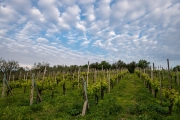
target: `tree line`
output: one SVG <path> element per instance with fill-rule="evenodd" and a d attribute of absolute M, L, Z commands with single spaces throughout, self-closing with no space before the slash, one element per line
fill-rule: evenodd
<path fill-rule="evenodd" d="M 20 66 L 18 61 L 10 60 L 6 60 L 2 58 L 0 58 L 0 78 L 3 78 L 3 74 L 6 73 L 6 76 L 8 76 L 12 74 L 19 74 L 23 73 L 27 71 L 35 72 L 43 72 L 46 66 L 46 70 L 50 72 L 50 71 L 57 72 L 74 72 L 79 70 L 80 67 L 81 71 L 85 71 L 87 69 L 88 65 L 89 64 L 81 65 L 69 65 L 71 66 L 63 65 L 58 65 L 50 66 L 50 64 L 45 62 L 40 62 L 34 63 L 33 67 L 31 69 L 27 67 L 22 67 Z M 124 61 L 120 60 L 111 64 L 109 62 L 105 61 L 90 63 L 89 66 L 90 69 L 94 69 L 99 70 L 106 69 L 110 70 L 109 69 L 113 70 L 114 69 L 121 69 L 126 68 L 128 69 L 130 73 L 134 73 L 135 66 L 136 67 L 145 68 L 149 67 L 150 64 L 151 63 L 146 60 L 140 59 L 137 63 L 134 61 L 133 61 L 129 63 L 125 63 Z M 178 71 L 180 70 L 180 66 L 178 64 L 177 66 L 173 68 L 173 70 L 178 69 Z"/>

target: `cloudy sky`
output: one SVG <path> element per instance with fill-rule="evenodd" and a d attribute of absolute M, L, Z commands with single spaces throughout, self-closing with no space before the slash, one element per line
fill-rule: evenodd
<path fill-rule="evenodd" d="M 180 65 L 180 0 L 96 0 L 98 1 L 92 0 L 2 0 L 0 6 L 0 57 L 1 57 L 7 60 L 17 60 L 23 66 L 31 66 L 36 62 L 47 62 L 51 65 L 64 64 L 69 65 L 76 64 L 78 65 L 87 63 L 87 61 L 93 62 L 105 60 L 111 63 L 121 60 L 127 63 L 134 61 L 138 62 L 141 58 L 155 63 L 155 65 L 166 65 L 166 59 L 169 58 L 171 66 Z"/>

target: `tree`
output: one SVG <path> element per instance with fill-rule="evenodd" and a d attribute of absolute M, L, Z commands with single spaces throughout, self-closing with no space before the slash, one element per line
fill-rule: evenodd
<path fill-rule="evenodd" d="M 134 71 L 136 66 L 136 62 L 132 61 L 134 62 L 132 62 L 128 64 L 127 65 L 127 69 L 128 69 L 130 73 L 134 73 Z"/>
<path fill-rule="evenodd" d="M 35 62 L 33 67 L 32 70 L 36 72 L 37 71 L 44 72 L 45 67 L 46 65 L 47 69 L 51 68 L 49 67 L 49 63 L 41 62 L 43 63 L 39 62 L 36 64 Z"/>
<path fill-rule="evenodd" d="M 126 62 L 125 64 L 122 60 L 118 60 L 118 61 L 112 64 L 112 69 L 116 69 L 125 68 L 126 66 Z"/>
<path fill-rule="evenodd" d="M 88 66 L 91 68 L 96 68 L 97 70 L 97 64 L 99 63 L 95 62 L 97 63 L 92 63 Z"/>
<path fill-rule="evenodd" d="M 96 68 L 97 70 L 101 70 L 103 65 L 103 69 L 107 69 L 111 68 L 111 64 L 110 63 L 105 61 L 101 61 L 101 63 L 95 62 L 96 63 L 92 63 L 90 64 L 90 68 Z"/>
<path fill-rule="evenodd" d="M 175 65 L 177 66 L 173 68 L 173 71 L 176 71 L 176 68 L 179 72 L 180 70 L 180 65 Z"/>
<path fill-rule="evenodd" d="M 150 62 L 148 62 L 145 60 L 139 60 L 139 63 L 138 61 L 137 66 L 141 68 L 145 68 L 149 66 Z"/>
<path fill-rule="evenodd" d="M 101 63 L 99 65 L 100 69 L 103 65 L 103 69 L 109 69 L 111 66 L 111 64 L 105 61 L 101 61 Z"/>
<path fill-rule="evenodd" d="M 19 62 L 17 61 L 11 60 L 10 62 L 9 60 L 7 61 L 3 60 L 5 59 L 0 58 L 0 69 L 1 73 L 7 73 L 5 74 L 9 73 L 9 75 L 12 71 L 16 71 L 17 70 L 19 66 Z"/>
<path fill-rule="evenodd" d="M 11 77 L 12 72 L 17 71 L 19 67 L 19 62 L 18 61 L 10 60 L 12 61 L 9 60 L 7 61 L 1 58 L 0 59 L 0 73 L 3 74 L 7 74 L 5 75 L 9 78 L 6 79 L 10 80 L 10 75 Z"/>

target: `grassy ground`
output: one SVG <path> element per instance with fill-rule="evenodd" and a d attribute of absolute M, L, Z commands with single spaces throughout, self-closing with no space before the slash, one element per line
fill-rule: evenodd
<path fill-rule="evenodd" d="M 144 86 L 142 81 L 134 74 L 127 74 L 111 91 L 110 93 L 104 95 L 104 99 L 100 100 L 97 105 L 94 101 L 94 97 L 89 95 L 89 103 L 90 107 L 85 116 L 82 117 L 81 114 L 82 108 L 84 101 L 81 95 L 81 91 L 76 89 L 72 91 L 71 84 L 67 85 L 67 90 L 66 95 L 62 95 L 62 88 L 60 87 L 55 90 L 55 95 L 53 99 L 51 97 L 51 91 L 43 91 L 42 96 L 43 102 L 36 104 L 36 103 L 29 107 L 29 95 L 30 89 L 27 90 L 26 94 L 23 94 L 23 89 L 18 88 L 13 90 L 15 97 L 10 96 L 3 98 L 5 99 L 0 98 L 0 119 L 4 120 L 21 119 L 30 119 L 35 120 L 33 119 L 39 120 L 43 119 L 47 120 L 58 119 L 62 120 L 73 119 L 101 120 L 99 119 L 106 120 L 104 119 L 111 120 L 169 120 L 180 120 L 180 108 L 176 107 L 173 108 L 173 112 L 172 116 L 168 116 L 168 109 L 165 105 L 161 107 L 159 99 L 155 99 L 148 91 Z"/>
<path fill-rule="evenodd" d="M 142 81 L 134 74 L 127 74 L 124 79 L 122 79 L 118 85 L 111 91 L 111 93 L 106 95 L 104 99 L 104 100 L 99 101 L 101 102 L 96 106 L 91 107 L 91 108 L 88 113 L 89 114 L 85 116 L 85 119 L 98 119 L 127 120 L 132 119 L 132 120 L 136 119 L 141 120 L 166 120 L 164 119 L 171 120 L 179 120 L 180 118 L 179 111 L 180 113 L 179 108 L 174 108 L 172 117 L 168 115 L 168 108 L 165 106 L 161 106 L 160 104 L 160 100 L 153 98 L 153 97 L 144 86 Z"/>

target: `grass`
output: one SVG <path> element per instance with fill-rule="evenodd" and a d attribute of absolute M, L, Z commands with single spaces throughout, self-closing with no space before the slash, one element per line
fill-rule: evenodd
<path fill-rule="evenodd" d="M 97 105 L 94 101 L 94 97 L 89 95 L 89 103 L 90 107 L 87 112 L 85 116 L 81 117 L 82 108 L 84 101 L 81 95 L 81 90 L 78 90 L 76 85 L 74 90 L 72 90 L 72 85 L 69 83 L 67 83 L 67 90 L 66 95 L 62 95 L 62 88 L 60 85 L 55 91 L 54 98 L 51 98 L 51 90 L 46 90 L 42 92 L 42 96 L 43 102 L 39 103 L 34 102 L 33 106 L 29 106 L 30 87 L 24 95 L 22 88 L 17 88 L 13 90 L 14 96 L 9 95 L 4 98 L 0 98 L 0 119 L 5 120 L 19 119 L 36 120 L 51 120 L 55 119 L 66 120 L 70 119 L 91 120 L 98 120 L 102 119 L 113 120 L 176 120 L 180 119 L 180 108 L 176 107 L 173 108 L 173 112 L 172 116 L 168 116 L 168 107 L 160 105 L 160 100 L 155 98 L 149 93 L 147 88 L 143 85 L 143 81 L 142 81 L 134 74 L 127 74 L 111 91 L 110 93 L 105 94 L 104 99 L 99 100 Z"/>

